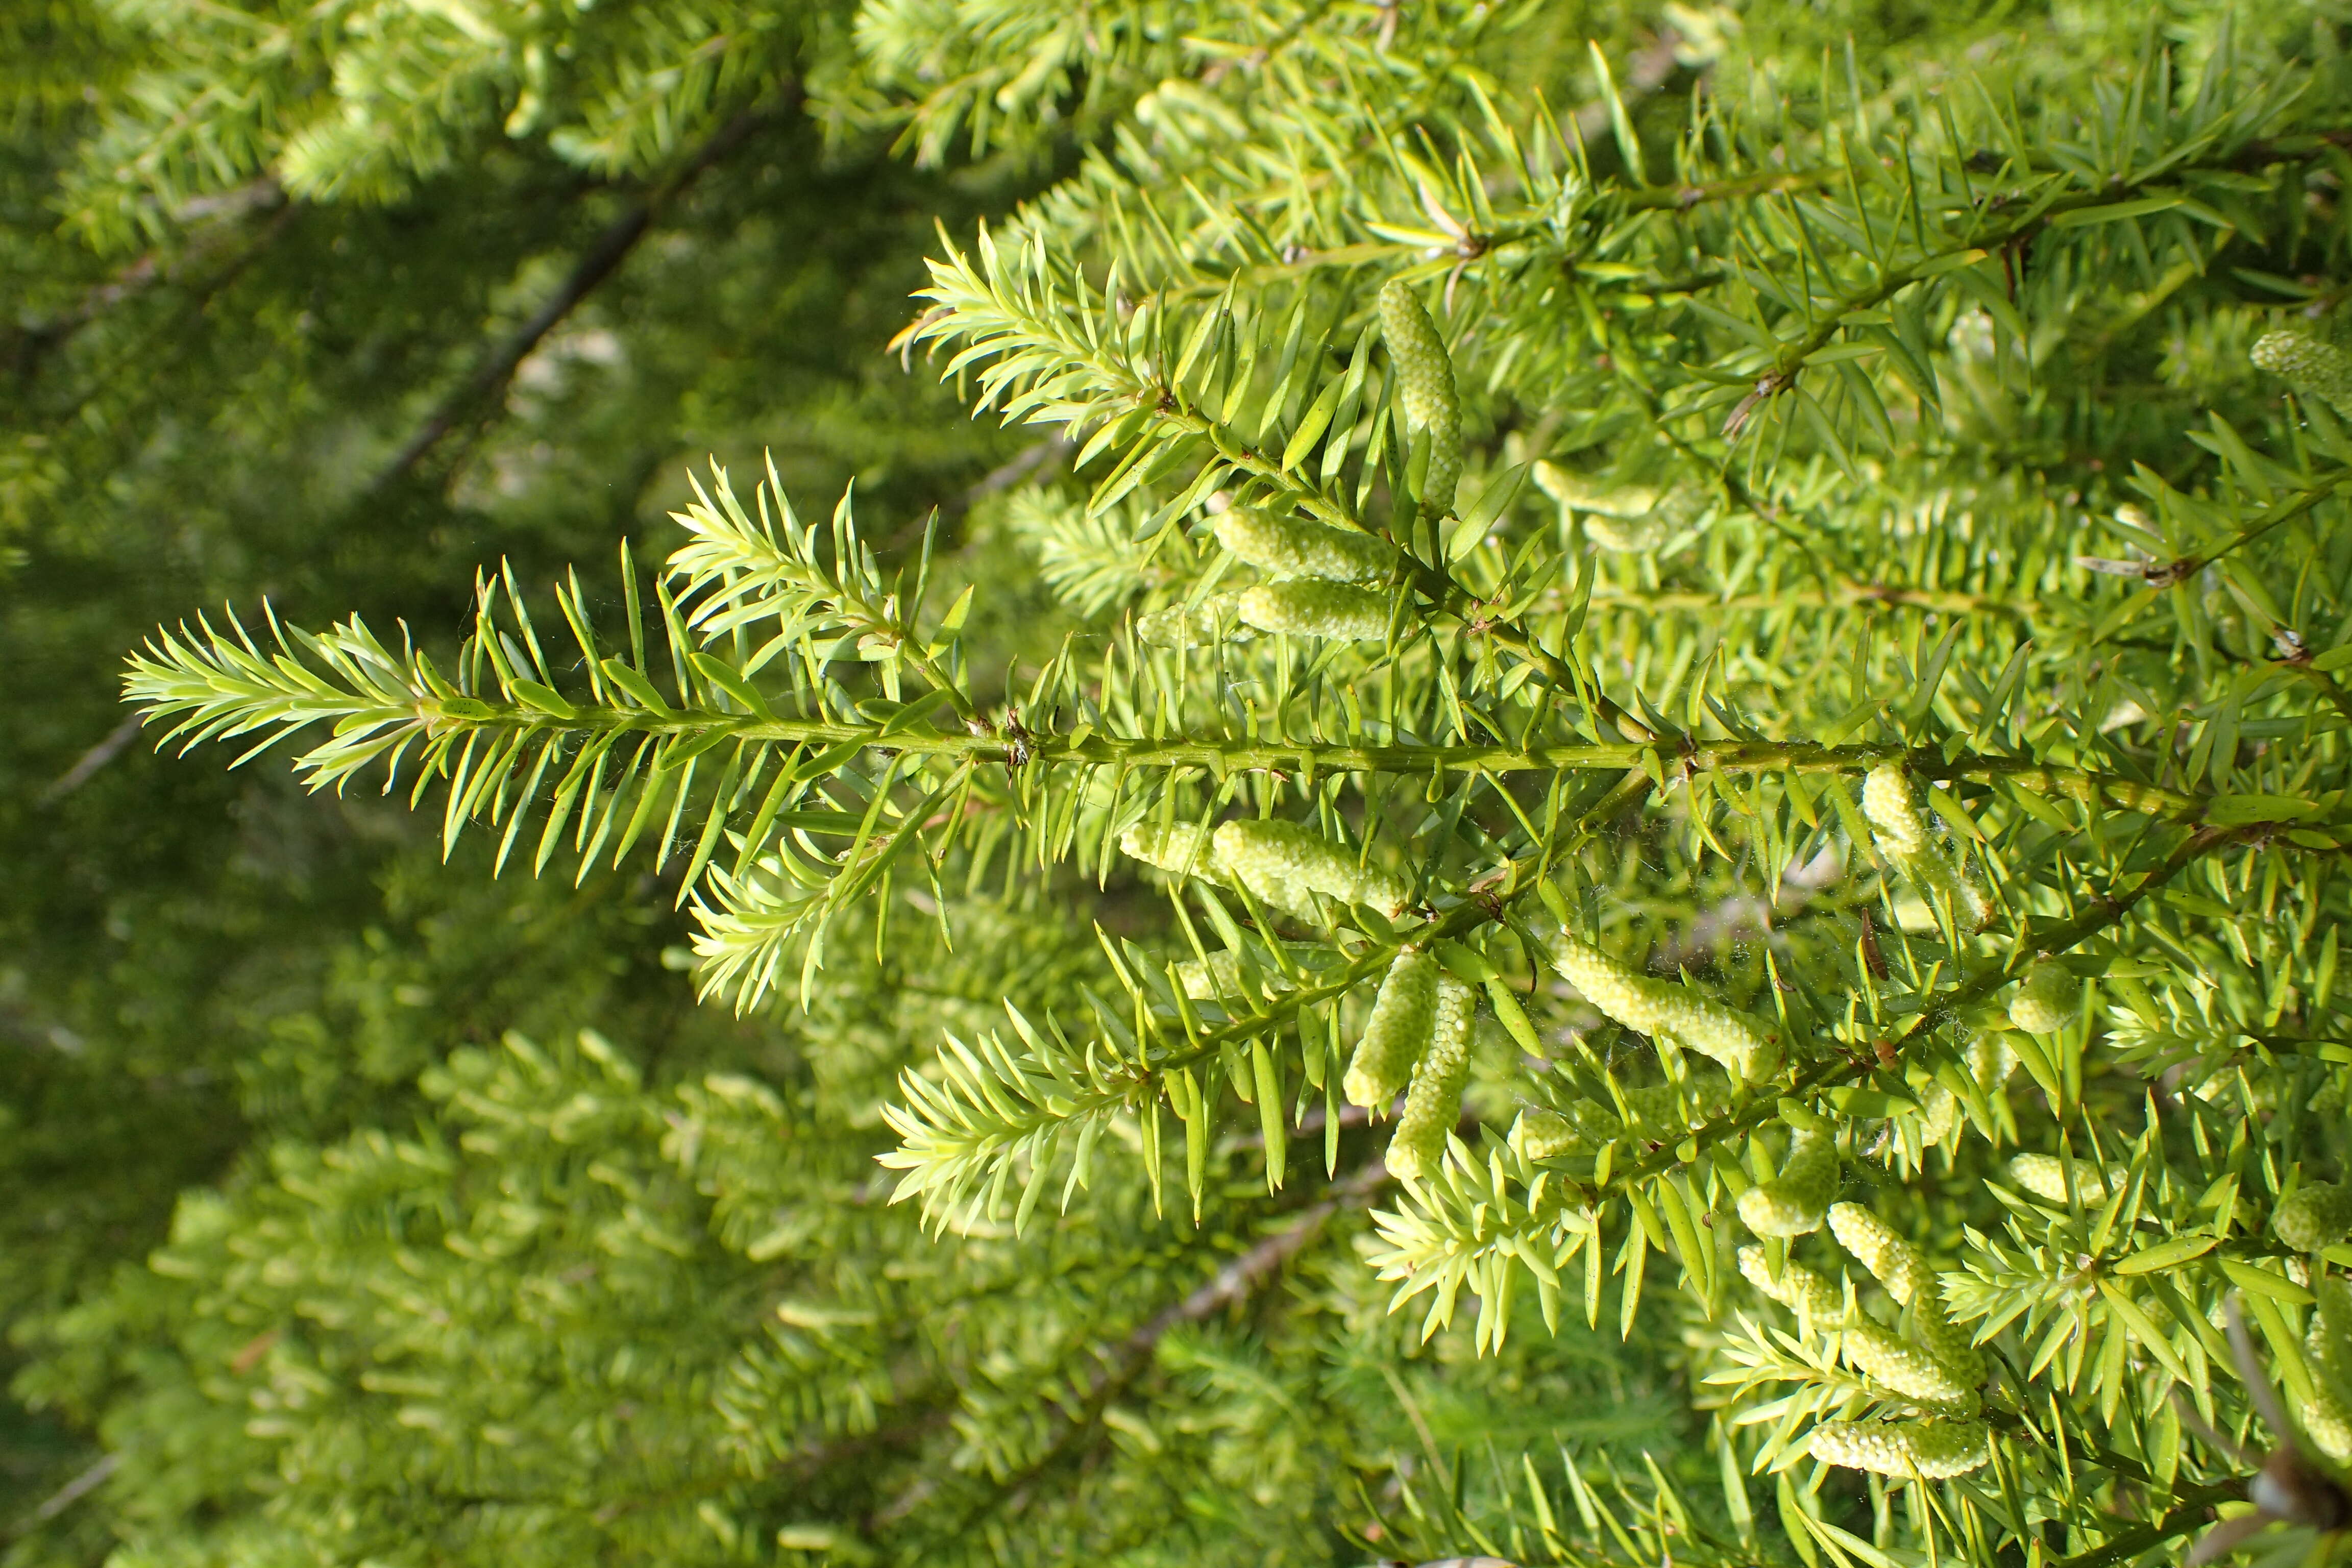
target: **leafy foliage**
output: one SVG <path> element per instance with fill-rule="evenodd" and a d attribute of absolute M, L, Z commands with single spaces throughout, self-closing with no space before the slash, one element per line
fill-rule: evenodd
<path fill-rule="evenodd" d="M 1556 1562 L 2118 1563 L 2172 1556 L 2219 1505 L 2251 1503 L 2209 1544 L 2325 1558 L 2342 1546 L 2344 1167 L 2345 1025 L 2335 1007 L 2352 583 L 2337 327 L 2351 89 L 2332 23 L 2053 16 L 2013 38 L 1960 19 L 1827 52 L 1805 18 L 1673 8 L 1674 40 L 1573 54 L 1540 5 L 1291 8 L 1203 9 L 869 5 L 824 112 L 901 130 L 920 159 L 1084 144 L 1062 179 L 1003 219 L 940 235 L 898 350 L 1067 463 L 969 532 L 841 493 L 827 522 L 805 521 L 775 467 L 741 492 L 717 464 L 672 513 L 685 536 L 649 580 L 625 548 L 611 597 L 485 564 L 460 645 L 247 610 L 162 630 L 131 662 L 126 692 L 164 738 L 263 750 L 293 734 L 311 788 L 381 783 L 501 868 L 648 876 L 687 913 L 701 994 L 804 1042 L 772 1086 L 718 1063 L 654 1091 L 602 1040 L 460 1054 L 425 1076 L 433 1127 L 286 1155 L 230 1217 L 194 1202 L 161 1270 L 200 1282 L 185 1341 L 269 1370 L 246 1433 L 288 1488 L 231 1525 L 319 1555 L 626 1551 L 915 1561 L 1394 1552 Z M 1443 1440 L 1406 1374 L 1439 1360 L 1451 1389 L 1571 1386 L 1605 1315 L 1623 1339 L 1659 1319 L 1693 1425 L 1637 1478 L 1484 1407 L 1479 1442 Z M 415 1439 L 429 1529 L 389 1501 L 296 1501 L 385 1409 Z M 837 1020 L 935 971 L 953 1002 L 845 1040 Z M 2249 1479 L 2257 1418 L 2305 1426 L 2321 1452 Z M 1417 1452 L 1351 1450 L 1373 1408 L 1402 1414 Z M 400 1339 L 436 1310 L 478 1327 L 446 1351 Z M 640 1364 L 642 1325 L 685 1316 L 699 1332 Z M 59 1344 L 104 1343 L 119 1304 L 59 1321 Z M 1033 551 L 1051 615 L 990 544 Z M 433 1360 L 380 1389 L 363 1362 Z M 515 1386 L 562 1391 L 521 1426 Z M 1641 97 L 1681 68 L 1685 102 Z"/>

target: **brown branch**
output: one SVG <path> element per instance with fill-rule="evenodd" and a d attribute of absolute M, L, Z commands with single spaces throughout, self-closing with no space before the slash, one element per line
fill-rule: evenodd
<path fill-rule="evenodd" d="M 982 501 L 1024 480 L 1036 470 L 1059 463 L 1076 445 L 1066 426 L 1028 446 L 966 488 L 954 498 L 917 515 L 883 543 L 886 554 L 905 548 L 920 538 L 935 516 L 951 519 L 962 517 Z"/>
<path fill-rule="evenodd" d="M 139 732 L 142 721 L 141 714 L 131 713 L 104 738 L 86 751 L 69 769 L 41 791 L 36 801 L 37 805 L 47 806 L 77 789 L 115 757 Z"/>
<path fill-rule="evenodd" d="M 42 1502 L 19 1524 L 0 1534 L 0 1540 L 12 1540 L 20 1537 L 36 1526 L 52 1520 L 110 1478 L 121 1465 L 121 1454 L 108 1453 L 69 1480 L 58 1490 Z"/>
<path fill-rule="evenodd" d="M 251 244 L 239 249 L 215 277 L 201 286 L 199 299 L 205 299 L 243 269 L 282 228 L 294 210 L 275 178 L 266 176 L 215 195 L 189 201 L 172 216 L 181 223 L 209 219 L 203 229 L 191 236 L 187 249 L 173 257 L 162 246 L 121 267 L 106 280 L 89 287 L 74 308 L 49 320 L 26 324 L 12 334 L 16 342 L 14 369 L 20 378 L 30 381 L 45 359 L 68 344 L 79 332 L 115 307 L 156 287 L 179 282 L 191 269 L 216 255 L 247 217 L 261 212 L 275 215 Z"/>
<path fill-rule="evenodd" d="M 471 412 L 482 407 L 506 387 L 518 367 L 544 337 L 616 271 L 664 210 L 704 172 L 736 151 L 781 110 L 798 102 L 798 87 L 788 85 L 781 96 L 744 109 L 718 131 L 680 166 L 634 205 L 613 220 L 581 255 L 564 282 L 532 314 L 488 353 L 459 386 L 450 392 L 409 437 L 368 488 L 368 495 L 379 494 L 409 474 Z"/>
<path fill-rule="evenodd" d="M 992 495 L 1017 484 L 1036 469 L 1060 461 L 1076 445 L 1065 426 L 1052 436 L 1034 443 L 966 489 L 946 510 L 959 515 Z"/>
<path fill-rule="evenodd" d="M 987 1499 L 971 1507 L 948 1533 L 958 1535 L 1010 1499 L 1013 1499 L 1062 1459 L 1082 1435 L 1094 1428 L 1112 1399 L 1143 1372 L 1160 1341 L 1180 1324 L 1202 1321 L 1221 1310 L 1251 1298 L 1319 1233 L 1324 1224 L 1342 1207 L 1361 1206 L 1391 1178 L 1383 1162 L 1376 1159 L 1331 1185 L 1328 1196 L 1299 1212 L 1292 1222 L 1231 1259 L 1208 1280 L 1132 1331 L 1125 1339 L 1097 1351 L 1101 1363 L 1087 1380 L 1085 1396 L 1066 1416 L 1063 1430 L 1031 1464 L 991 1488 Z M 906 1516 L 930 1496 L 930 1483 L 920 1481 L 872 1518 L 872 1524 L 887 1524 Z"/>
<path fill-rule="evenodd" d="M 1213 1279 L 1134 1331 L 1108 1359 L 1110 1363 L 1091 1380 L 1090 1396 L 1106 1396 L 1113 1384 L 1133 1375 L 1168 1331 L 1181 1323 L 1202 1321 L 1226 1306 L 1247 1299 L 1284 1263 L 1304 1247 L 1339 1207 L 1359 1205 L 1390 1178 L 1384 1163 L 1376 1159 L 1332 1186 L 1331 1196 L 1304 1210 L 1295 1221 L 1230 1260 Z"/>

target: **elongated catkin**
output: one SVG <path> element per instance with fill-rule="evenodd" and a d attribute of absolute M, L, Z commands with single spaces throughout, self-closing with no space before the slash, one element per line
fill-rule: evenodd
<path fill-rule="evenodd" d="M 1843 1292 L 1822 1276 L 1794 1262 L 1784 1263 L 1777 1280 L 1769 1272 L 1763 1247 L 1752 1245 L 1741 1247 L 1738 1256 L 1742 1273 L 1759 1292 L 1827 1328 L 1844 1311 Z"/>
<path fill-rule="evenodd" d="M 1840 1331 L 1840 1342 L 1845 1359 L 1856 1369 L 1894 1392 L 1914 1398 L 1954 1405 L 1973 1413 L 1979 1402 L 1976 1391 L 1951 1367 L 1924 1347 L 1911 1342 L 1865 1318 L 1848 1324 Z"/>
<path fill-rule="evenodd" d="M 1255 567 L 1280 577 L 1318 579 L 1344 583 L 1378 582 L 1391 575 L 1397 553 L 1386 542 L 1370 534 L 1336 528 L 1301 519 L 1279 517 L 1254 508 L 1232 508 L 1218 516 L 1212 526 L 1215 537 L 1224 549 Z"/>
<path fill-rule="evenodd" d="M 1435 324 L 1413 291 L 1399 279 L 1384 284 L 1377 300 L 1384 335 L 1397 374 L 1407 434 L 1429 433 L 1430 452 L 1420 499 L 1425 515 L 1443 516 L 1451 511 L 1463 465 L 1460 407 L 1452 362 Z"/>
<path fill-rule="evenodd" d="M 1563 931 L 1549 945 L 1553 967 L 1594 1007 L 1627 1028 L 1649 1035 L 1662 1034 L 1717 1061 L 1738 1079 L 1752 1079 L 1769 1074 L 1779 1058 L 1774 1035 L 1762 1023 L 1680 984 L 1643 976 L 1598 948 Z"/>
<path fill-rule="evenodd" d="M 1945 1310 L 1940 1289 L 1923 1255 L 1874 1212 L 1850 1202 L 1832 1205 L 1827 1217 L 1839 1244 L 1862 1262 L 1903 1308 L 1919 1345 L 1948 1368 L 1959 1383 L 1972 1388 L 1981 1384 L 1986 1373 L 1982 1356 L 1967 1335 L 1952 1324 Z"/>
<path fill-rule="evenodd" d="M 1403 1109 L 1386 1156 L 1390 1170 L 1402 1179 L 1417 1180 L 1434 1172 L 1444 1158 L 1447 1139 L 1460 1116 L 1462 1091 L 1470 1069 L 1476 992 L 1450 975 L 1439 975 L 1434 1026 L 1429 1047 L 1413 1068 Z"/>
<path fill-rule="evenodd" d="M 1383 1110 L 1408 1084 L 1413 1067 L 1432 1043 L 1435 1025 L 1439 971 L 1435 958 L 1427 952 L 1405 952 L 1393 961 L 1379 989 L 1373 1008 L 1342 1082 L 1349 1104 Z"/>
<path fill-rule="evenodd" d="M 1386 638 L 1391 604 L 1385 595 L 1316 578 L 1296 578 L 1258 584 L 1242 593 L 1236 600 L 1236 613 L 1244 623 L 1262 631 L 1338 640 L 1377 641 Z"/>
<path fill-rule="evenodd" d="M 2332 1183 L 2315 1182 L 2304 1184 L 2279 1202 L 2273 1215 L 2272 1230 L 2280 1241 L 2300 1252 L 2315 1252 L 2344 1240 L 2352 1231 L 2352 1190 Z"/>
<path fill-rule="evenodd" d="M 2009 1161 L 2008 1172 L 2011 1179 L 2027 1191 L 2051 1204 L 2063 1205 L 2066 1202 L 2065 1166 L 2056 1156 L 2023 1152 Z M 2103 1168 L 2097 1163 L 2078 1158 L 2072 1163 L 2075 1194 L 2084 1204 L 2103 1202 L 2109 1194 Z"/>
<path fill-rule="evenodd" d="M 2268 332 L 2255 342 L 2249 357 L 2257 367 L 2279 375 L 2304 396 L 2321 398 L 2340 413 L 2352 417 L 2352 354 L 2307 332 L 2292 329 Z"/>
<path fill-rule="evenodd" d="M 1118 842 L 1122 854 L 1171 874 L 1190 874 L 1213 881 L 1222 880 L 1222 868 L 1213 843 L 1213 830 L 1207 825 L 1139 822 L 1125 829 Z"/>
<path fill-rule="evenodd" d="M 1758 1236 L 1785 1237 L 1818 1231 L 1824 1222 L 1839 1180 L 1839 1163 L 1833 1138 L 1826 1129 L 1801 1127 L 1793 1131 L 1789 1153 L 1777 1177 L 1746 1190 L 1738 1200 L 1738 1211 L 1743 1223 Z"/>
<path fill-rule="evenodd" d="M 1391 916 L 1402 912 L 1410 893 L 1402 879 L 1378 865 L 1360 865 L 1357 854 L 1305 826 L 1281 820 L 1235 819 L 1218 826 L 1213 842 L 1221 868 L 1262 900 L 1301 913 L 1312 912 L 1311 893 L 1345 903 L 1368 905 Z"/>
<path fill-rule="evenodd" d="M 2312 1287 L 2318 1305 L 2305 1342 L 2306 1362 L 2311 1373 L 2312 1398 L 2304 1402 L 2298 1413 L 2307 1436 L 2330 1458 L 2341 1463 L 2352 1458 L 2352 1289 L 2342 1279 L 2330 1277 L 2314 1279 Z"/>
<path fill-rule="evenodd" d="M 1874 842 L 1896 869 L 1924 894 L 1940 894 L 1948 899 L 1966 929 L 1979 930 L 1990 920 L 1993 908 L 1990 894 L 1971 870 L 1943 849 L 1916 801 L 1909 775 L 1900 763 L 1884 763 L 1865 775 L 1862 795 L 1864 815 L 1872 826 Z"/>
<path fill-rule="evenodd" d="M 1990 1461 L 1989 1429 L 1974 1420 L 1931 1419 L 1886 1423 L 1829 1422 L 1814 1427 L 1807 1440 L 1811 1457 L 1824 1463 L 1895 1477 L 1917 1476 L 1929 1480 L 1949 1479 L 1973 1471 Z"/>

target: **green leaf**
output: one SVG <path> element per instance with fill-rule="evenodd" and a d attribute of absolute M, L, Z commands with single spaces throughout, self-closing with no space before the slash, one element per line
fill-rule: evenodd
<path fill-rule="evenodd" d="M 2179 1383 L 2192 1386 L 2196 1381 L 2178 1355 L 2168 1336 L 2161 1331 L 2124 1289 L 2104 1279 L 2095 1281 L 2100 1296 L 2130 1331 L 2136 1342 L 2151 1353 Z"/>
<path fill-rule="evenodd" d="M 1497 1019 L 1518 1046 L 1531 1056 L 1541 1057 L 1544 1053 L 1540 1038 L 1507 982 L 1497 974 L 1484 981 L 1484 988 Z"/>
<path fill-rule="evenodd" d="M 551 688 L 525 679 L 516 678 L 507 683 L 509 693 L 526 705 L 564 720 L 573 720 L 580 717 L 580 711 Z"/>
<path fill-rule="evenodd" d="M 714 726 L 701 731 L 684 733 L 670 740 L 663 748 L 656 765 L 664 771 L 675 769 L 727 742 L 738 737 L 740 731 L 729 726 Z"/>
<path fill-rule="evenodd" d="M 952 701 L 952 693 L 944 689 L 933 690 L 906 704 L 886 719 L 877 733 L 877 739 L 887 739 L 920 726 L 928 727 L 928 721 Z"/>
<path fill-rule="evenodd" d="M 606 658 L 600 667 L 603 674 L 643 707 L 657 714 L 666 715 L 671 711 L 669 705 L 646 677 L 619 658 Z"/>
<path fill-rule="evenodd" d="M 1441 940 L 1434 946 L 1433 951 L 1445 970 L 1465 984 L 1477 984 L 1496 980 L 1501 973 L 1494 962 L 1484 953 L 1455 941 Z"/>
<path fill-rule="evenodd" d="M 1842 1114 L 1863 1119 L 1882 1119 L 1904 1111 L 1915 1111 L 1920 1109 L 1916 1100 L 1906 1094 L 1897 1094 L 1884 1089 L 1869 1089 L 1853 1086 L 1843 1086 L 1830 1091 L 1826 1098 Z"/>
<path fill-rule="evenodd" d="M 2137 1251 L 2113 1264 L 2111 1271 L 2119 1275 L 2129 1276 L 2168 1269 L 2204 1255 L 2220 1244 L 2217 1237 L 2190 1236 L 2180 1237 Z"/>
<path fill-rule="evenodd" d="M 688 655 L 688 662 L 704 679 L 728 694 L 751 713 L 764 720 L 772 721 L 774 716 L 762 695 L 730 665 L 708 654 L 697 652 Z"/>
<path fill-rule="evenodd" d="M 1475 548 L 1518 495 L 1533 468 L 1532 462 L 1518 464 L 1498 473 L 1489 475 L 1475 501 L 1461 515 L 1459 523 L 1449 545 L 1449 557 L 1457 560 Z"/>
<path fill-rule="evenodd" d="M 2055 229 L 2066 229 L 2133 218 L 2172 209 L 2184 204 L 2189 199 L 2181 193 L 2172 193 L 2134 199 L 2094 207 L 2079 208 L 2054 215 L 2049 220 L 2049 226 Z"/>
<path fill-rule="evenodd" d="M 1286 472 L 1293 470 L 1312 452 L 1331 423 L 1340 399 L 1348 385 L 1348 377 L 1340 376 L 1328 381 L 1308 409 L 1286 446 L 1279 467 Z"/>
<path fill-rule="evenodd" d="M 2323 809 L 2315 803 L 2290 796 L 2264 795 L 2222 795 L 2214 796 L 2206 809 L 2206 820 L 2221 826 L 2304 820 L 2321 815 Z"/>
<path fill-rule="evenodd" d="M 1619 92 L 1609 62 L 1596 41 L 1588 45 L 1601 99 L 1607 107 L 1610 123 L 1624 164 L 1627 180 L 1636 187 L 1646 186 L 1643 153 L 1627 109 Z"/>
<path fill-rule="evenodd" d="M 2312 1305 L 2315 1299 L 2308 1289 L 2272 1271 L 2229 1258 L 2221 1258 L 2214 1260 L 2232 1283 L 2250 1293 L 2288 1305 L 2300 1307 Z"/>

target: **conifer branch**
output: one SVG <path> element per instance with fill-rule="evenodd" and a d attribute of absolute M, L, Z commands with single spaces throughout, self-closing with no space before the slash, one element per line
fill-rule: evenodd
<path fill-rule="evenodd" d="M 1736 438 L 1757 405 L 1790 390 L 1810 360 L 1831 344 L 1856 316 L 1874 310 L 1910 287 L 1993 255 L 2020 256 L 2039 234 L 2070 220 L 2097 222 L 2102 208 L 2129 211 L 2159 179 L 2177 180 L 2196 170 L 2232 167 L 2240 150 L 2231 152 L 2203 158 L 2179 154 L 2127 175 L 2118 173 L 2095 189 L 2058 195 L 2073 181 L 2066 174 L 2049 175 L 2039 194 L 2029 188 L 2003 194 L 1983 205 L 1984 216 L 2022 204 L 2028 210 L 2012 219 L 1987 226 L 1964 226 L 1953 244 L 1931 250 L 1901 267 L 1874 262 L 1872 280 L 1815 310 L 1810 295 L 1806 300 L 1807 331 L 1783 341 L 1747 396 L 1735 405 L 1723 428 L 1726 438 Z M 2204 139 L 2218 139 L 2223 132 L 2217 126 Z"/>
<path fill-rule="evenodd" d="M 739 498 L 722 474 L 678 514 L 687 540 L 648 590 L 624 561 L 619 624 L 560 584 L 551 638 L 503 570 L 478 582 L 474 626 L 453 658 L 356 620 L 314 634 L 231 620 L 159 635 L 129 689 L 168 740 L 278 743 L 316 787 L 383 776 L 537 868 L 646 852 L 691 911 L 705 996 L 799 1010 L 796 1099 L 727 1072 L 659 1110 L 624 1073 L 549 1069 L 541 1167 L 453 1122 L 450 1146 L 526 1191 L 606 1106 L 662 1151 L 595 1163 L 670 1282 L 700 1243 L 644 1198 L 663 1181 L 712 1204 L 719 1247 L 810 1287 L 779 1311 L 772 1353 L 731 1363 L 726 1415 L 749 1497 L 775 1461 L 841 1485 L 837 1517 L 883 1555 L 1054 1518 L 1048 1475 L 1076 1477 L 1084 1507 L 1160 1495 L 1226 1416 L 1129 1422 L 1134 1391 L 1176 1324 L 1223 1314 L 1299 1258 L 1352 1302 L 1333 1205 L 1386 1175 L 1332 1181 L 1368 1136 L 1402 1196 L 1372 1218 L 1391 1307 L 1494 1357 L 1529 1281 L 1556 1328 L 1679 1292 L 1669 1380 L 1717 1412 L 1723 1511 L 1592 1455 L 1550 1471 L 1498 1439 L 1498 1479 L 1394 1477 L 1398 1500 L 1341 1512 L 1381 1552 L 1738 1564 L 1773 1552 L 1755 1477 L 1808 1560 L 1988 1563 L 2077 1550 L 2072 1568 L 2123 1568 L 2231 1492 L 2248 1409 L 2352 1456 L 2352 1290 L 2341 1104 L 2352 363 L 2315 280 L 2348 224 L 2326 166 L 2342 161 L 2340 83 L 2227 28 L 2092 89 L 2040 56 L 1984 67 L 1990 91 L 1920 94 L 1860 52 L 1763 94 L 1717 96 L 1708 55 L 1752 47 L 1679 11 L 1631 75 L 1601 58 L 1579 121 L 1621 175 L 1528 93 L 1537 7 L 1213 5 L 1180 36 L 1122 0 L 1082 16 L 867 5 L 858 31 L 873 82 L 920 83 L 892 125 L 1038 146 L 1108 116 L 1118 133 L 967 247 L 942 241 L 921 317 L 896 341 L 934 352 L 976 410 L 1053 432 L 1085 493 L 1051 478 L 1006 499 L 1034 569 L 935 547 L 922 523 L 803 522 L 773 476 Z M 692 1514 L 738 1552 L 836 1542 L 831 1522 L 779 1521 L 706 1468 L 648 1466 L 629 1531 Z M 1346 1379 L 1293 1380 L 1328 1336 L 1266 1310 L 1260 1404 L 1346 1411 Z M 1669 159 L 1612 84 L 1695 63 L 1692 120 Z M 1209 1262 L 1244 1162 L 1297 1211 Z M 415 79 L 446 86 L 501 47 L 443 17 Z M 439 1147 L 338 1154 L 352 1202 Z M 2237 1292 L 2284 1385 L 2276 1401 L 2216 1308 Z M 541 1126 L 456 1057 L 498 1140 Z M 924 1438 L 966 1367 L 952 1461 Z M 1182 1182 L 1192 1233 L 1143 1233 Z M 892 1453 L 887 1485 L 845 1479 L 860 1454 Z"/>
<path fill-rule="evenodd" d="M 1832 1088 L 1866 1079 L 1888 1062 L 1901 1062 L 1966 1010 L 2017 977 L 2016 963 L 1983 967 L 1935 995 L 1888 1038 L 1885 1051 L 1829 1051 L 1796 1067 L 1787 1079 L 1689 1125 L 1686 1134 L 1664 1142 L 1585 1184 L 1533 1163 L 1523 1151 L 1496 1149 L 1486 1163 L 1459 1149 L 1433 1178 L 1408 1187 L 1409 1208 L 1377 1216 L 1391 1249 L 1380 1259 L 1385 1278 L 1400 1279 L 1397 1301 L 1434 1291 L 1430 1327 L 1450 1319 L 1457 1293 L 1466 1288 L 1479 1299 L 1480 1335 L 1499 1334 L 1507 1310 L 1512 1268 L 1524 1263 L 1545 1293 L 1547 1319 L 1555 1314 L 1562 1251 L 1600 1247 L 1600 1227 L 1612 1204 L 1634 1197 L 1675 1171 L 1693 1167 L 1726 1142 L 1752 1135 L 1791 1101 L 1812 1103 Z M 2031 932 L 2031 951 L 2050 956 L 2068 952 L 2114 926 L 2190 865 L 2259 831 L 2242 826 L 2196 828 L 2150 868 L 2094 900 L 2090 910 L 2055 928 Z"/>
<path fill-rule="evenodd" d="M 199 636 L 170 636 L 134 662 L 132 694 L 153 718 L 191 714 L 170 736 L 235 737 L 265 726 L 334 722 L 343 734 L 295 760 L 317 787 L 341 784 L 370 763 L 417 741 L 430 767 L 472 735 L 509 742 L 562 736 L 605 742 L 634 735 L 666 743 L 665 757 L 728 744 L 878 753 L 961 764 L 982 762 L 1047 770 L 1065 764 L 1126 772 L 1209 767 L 1218 773 L 1496 777 L 1619 772 L 1642 766 L 1653 749 L 1642 742 L 1537 744 L 1349 743 L 1300 739 L 1231 740 L 1215 736 L 1129 736 L 1102 731 L 957 731 L 899 720 L 761 714 L 733 706 L 604 702 L 556 693 L 539 700 L 473 697 L 456 686 L 437 690 L 430 664 L 412 652 L 394 684 L 377 684 L 352 674 L 342 689 L 262 668 L 230 637 L 202 623 Z M 2040 795 L 2197 825 L 2216 808 L 2216 797 L 2096 770 L 1963 749 L 1926 752 L 1899 744 L 1729 740 L 1684 742 L 1668 759 L 1678 775 L 1857 775 L 1895 761 L 1924 780 L 2008 785 Z M 329 650 L 344 673 L 346 649 L 383 651 L 362 622 L 320 637 L 288 627 L 286 647 Z M 934 663 L 910 654 L 909 666 L 932 671 L 943 694 L 961 695 Z M 2316 816 L 2297 822 L 2315 830 L 2352 826 L 2352 818 Z M 801 823 L 812 831 L 835 831 L 835 820 Z M 729 669 L 747 688 L 752 677 Z"/>

